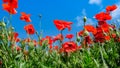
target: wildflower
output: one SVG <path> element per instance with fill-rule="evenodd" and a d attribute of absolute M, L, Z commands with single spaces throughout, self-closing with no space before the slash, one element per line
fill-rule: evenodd
<path fill-rule="evenodd" d="M 63 29 L 68 28 L 69 32 L 71 30 L 71 26 L 72 22 L 69 22 L 61 20 L 54 20 L 54 23 L 58 30 L 65 30 Z"/>
<path fill-rule="evenodd" d="M 44 41 L 45 42 L 47 43 L 45 44 L 52 45 L 53 41 L 52 37 L 48 36 L 46 36 L 46 37 L 41 39 L 40 42 L 41 47 Z"/>
<path fill-rule="evenodd" d="M 111 5 L 113 6 L 107 6 L 106 9 L 107 12 L 113 11 L 118 8 L 117 7 L 116 5 Z"/>
<path fill-rule="evenodd" d="M 3 0 L 3 3 L 5 3 L 12 7 L 13 8 L 18 8 L 18 0 Z"/>
<path fill-rule="evenodd" d="M 108 41 L 110 40 L 110 36 L 105 36 L 105 40 Z"/>
<path fill-rule="evenodd" d="M 58 34 L 58 35 L 53 37 L 53 42 L 57 41 L 58 40 L 63 41 L 64 38 L 62 34 Z"/>
<path fill-rule="evenodd" d="M 95 17 L 98 21 L 102 21 L 111 20 L 112 17 L 111 17 L 109 13 L 101 12 L 100 13 L 95 15 Z"/>
<path fill-rule="evenodd" d="M 87 36 L 85 36 L 84 40 L 84 44 L 92 44 L 92 40 L 89 35 Z"/>
<path fill-rule="evenodd" d="M 22 50 L 20 49 L 22 48 L 16 45 L 13 45 L 11 46 L 12 50 L 16 49 L 18 51 Z"/>
<path fill-rule="evenodd" d="M 23 20 L 27 22 L 31 22 L 30 15 L 31 14 L 26 14 L 25 12 L 21 12 L 21 15 L 20 20 Z"/>
<path fill-rule="evenodd" d="M 16 14 L 17 13 L 16 9 L 7 4 L 2 4 L 3 8 L 3 10 L 4 10 L 10 13 L 11 14 Z"/>
<path fill-rule="evenodd" d="M 18 36 L 19 34 L 17 32 L 13 32 L 13 34 L 12 32 L 8 38 L 11 42 L 12 41 L 19 42 L 20 41 L 20 37 L 19 39 Z"/>
<path fill-rule="evenodd" d="M 24 30 L 25 29 L 27 33 L 31 35 L 35 33 L 35 30 L 32 24 L 27 24 L 29 25 L 24 26 Z"/>
<path fill-rule="evenodd" d="M 33 40 L 33 41 L 34 46 L 38 46 L 36 45 L 38 44 L 36 40 Z"/>
<path fill-rule="evenodd" d="M 112 38 L 116 38 L 116 34 L 114 32 L 112 35 Z"/>
<path fill-rule="evenodd" d="M 80 36 L 83 36 L 84 32 L 82 29 L 79 33 L 78 31 L 78 35 Z"/>
<path fill-rule="evenodd" d="M 84 26 L 85 30 L 89 31 L 87 32 L 93 32 L 91 33 L 96 34 L 97 31 L 95 27 L 91 25 L 86 25 Z"/>
<path fill-rule="evenodd" d="M 17 13 L 16 8 L 18 8 L 18 0 L 3 0 L 3 5 L 2 3 L 3 9 L 4 10 L 10 13 L 11 14 L 16 14 Z"/>
<path fill-rule="evenodd" d="M 71 39 L 72 39 L 74 35 L 72 34 L 68 34 L 67 33 L 66 38 Z"/>
<path fill-rule="evenodd" d="M 75 42 L 71 41 L 70 42 L 66 42 L 62 44 L 62 48 L 64 52 L 73 52 L 77 50 L 77 44 Z"/>
<path fill-rule="evenodd" d="M 56 45 L 55 47 L 54 45 L 54 50 L 58 50 L 59 47 Z"/>

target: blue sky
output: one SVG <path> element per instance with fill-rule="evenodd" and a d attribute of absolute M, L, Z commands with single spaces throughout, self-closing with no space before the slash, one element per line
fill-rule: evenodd
<path fill-rule="evenodd" d="M 37 31 L 40 31 L 40 26 L 39 28 L 40 22 L 40 20 L 38 15 L 41 14 L 42 16 L 42 24 L 43 36 L 48 36 L 46 35 L 53 36 L 59 34 L 59 31 L 58 31 L 53 23 L 53 20 L 57 19 L 62 20 L 70 21 L 73 22 L 72 29 L 70 32 L 67 31 L 69 30 L 65 30 L 63 33 L 67 34 L 68 33 L 76 34 L 75 33 L 80 31 L 82 28 L 83 23 L 82 21 L 82 17 L 87 15 L 88 19 L 87 23 L 94 25 L 96 25 L 97 21 L 93 18 L 95 14 L 96 14 L 101 11 L 104 11 L 106 6 L 109 5 L 118 4 L 116 5 L 120 6 L 120 1 L 118 0 L 73 0 L 75 1 L 71 0 L 19 0 L 19 6 L 17 10 L 18 13 L 12 16 L 12 24 L 15 29 L 15 31 L 19 33 L 19 37 L 23 38 L 27 36 L 25 30 L 23 28 L 26 24 L 26 22 L 22 21 L 19 19 L 20 15 L 20 12 L 25 12 L 29 14 L 31 14 L 31 18 L 32 22 L 31 22 L 34 26 Z M 0 2 L 1 6 L 0 7 L 0 21 L 3 17 L 4 16 L 9 16 L 9 14 L 5 11 L 2 9 L 2 0 Z M 120 11 L 120 8 L 118 9 L 112 13 L 113 19 L 114 19 L 118 18 L 120 14 L 118 14 L 116 13 Z"/>

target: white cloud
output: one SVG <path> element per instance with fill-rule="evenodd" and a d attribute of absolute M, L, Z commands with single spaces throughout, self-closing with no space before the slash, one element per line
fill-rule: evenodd
<path fill-rule="evenodd" d="M 86 15 L 86 10 L 84 8 L 82 11 L 82 15 L 86 16 L 87 14 Z"/>
<path fill-rule="evenodd" d="M 89 0 L 89 4 L 93 4 L 100 5 L 102 2 L 102 0 Z"/>
<path fill-rule="evenodd" d="M 86 10 L 84 8 L 82 11 L 82 16 L 77 16 L 76 18 L 77 22 L 77 26 L 80 27 L 84 25 L 83 19 L 85 15 L 86 17 L 87 15 Z M 87 20 L 86 24 L 94 25 L 95 22 L 94 22 L 92 18 L 87 18 Z"/>

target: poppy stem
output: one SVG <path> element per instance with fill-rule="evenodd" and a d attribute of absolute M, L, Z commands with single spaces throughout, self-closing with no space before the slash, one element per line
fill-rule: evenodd
<path fill-rule="evenodd" d="M 42 16 L 43 15 L 39 14 L 40 22 L 39 26 L 40 28 L 40 35 L 42 32 Z"/>
<path fill-rule="evenodd" d="M 62 39 L 62 34 L 63 30 L 60 31 L 61 37 Z M 63 42 L 61 39 L 60 42 L 61 47 Z"/>

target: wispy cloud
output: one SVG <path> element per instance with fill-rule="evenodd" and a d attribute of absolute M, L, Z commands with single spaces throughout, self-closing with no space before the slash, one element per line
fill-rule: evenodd
<path fill-rule="evenodd" d="M 84 25 L 83 18 L 85 16 L 87 16 L 86 10 L 84 8 L 82 11 L 82 16 L 77 16 L 76 18 L 77 22 L 77 26 L 80 27 Z M 87 18 L 87 20 L 86 24 L 94 25 L 95 22 L 94 22 L 92 18 Z"/>
<path fill-rule="evenodd" d="M 102 0 L 89 0 L 89 4 L 93 4 L 100 5 L 102 2 Z"/>

